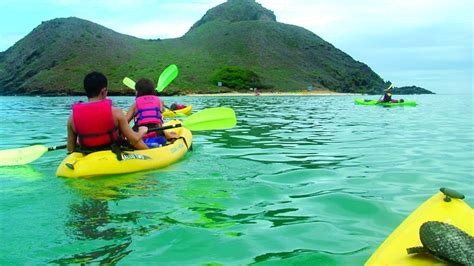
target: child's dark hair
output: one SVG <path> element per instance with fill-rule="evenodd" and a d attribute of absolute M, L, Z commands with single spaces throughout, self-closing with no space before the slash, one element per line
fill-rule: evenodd
<path fill-rule="evenodd" d="M 86 75 L 83 82 L 84 88 L 85 91 L 88 98 L 90 98 L 98 96 L 103 88 L 105 88 L 109 85 L 107 79 L 104 74 L 95 71 Z"/>
<path fill-rule="evenodd" d="M 152 80 L 142 78 L 135 84 L 135 88 L 137 92 L 137 97 L 147 95 L 156 95 L 155 86 L 155 85 Z"/>

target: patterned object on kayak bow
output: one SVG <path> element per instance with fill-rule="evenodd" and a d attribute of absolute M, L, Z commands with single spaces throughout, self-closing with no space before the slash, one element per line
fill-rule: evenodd
<path fill-rule="evenodd" d="M 428 253 L 442 260 L 452 263 L 457 263 L 463 265 L 467 265 L 474 266 L 474 238 L 458 228 L 452 225 L 446 223 L 435 221 L 430 221 L 422 224 L 420 228 L 420 239 L 424 247 L 418 247 L 408 248 L 407 251 L 409 254 L 416 253 Z"/>

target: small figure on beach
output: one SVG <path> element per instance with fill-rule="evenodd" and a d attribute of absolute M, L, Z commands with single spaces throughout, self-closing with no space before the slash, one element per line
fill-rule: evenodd
<path fill-rule="evenodd" d="M 255 91 L 255 96 L 260 96 L 260 92 L 257 87 L 256 89 L 255 87 L 254 93 Z"/>
<path fill-rule="evenodd" d="M 163 122 L 162 113 L 164 110 L 164 103 L 157 95 L 153 81 L 146 79 L 141 79 L 135 84 L 136 94 L 136 99 L 129 109 L 126 116 L 127 121 L 129 122 L 134 118 L 134 124 L 133 129 L 137 131 L 140 127 L 153 128 L 157 128 L 162 127 Z M 145 144 L 151 148 L 157 147 L 165 145 L 168 139 L 174 139 L 178 137 L 175 132 L 159 130 L 147 133 L 143 137 Z"/>
<path fill-rule="evenodd" d="M 131 129 L 122 110 L 112 106 L 112 101 L 107 98 L 108 88 L 107 90 L 108 83 L 107 78 L 101 72 L 91 72 L 85 76 L 83 83 L 85 92 L 88 98 L 88 102 L 78 102 L 73 104 L 72 109 L 72 113 L 69 117 L 67 124 L 67 148 L 68 152 L 73 152 L 78 151 L 87 153 L 100 150 L 117 150 L 122 145 L 126 143 L 121 136 L 125 137 L 129 144 L 136 149 L 148 149 L 142 140 L 147 131 L 147 127 L 139 127 L 136 132 Z"/>

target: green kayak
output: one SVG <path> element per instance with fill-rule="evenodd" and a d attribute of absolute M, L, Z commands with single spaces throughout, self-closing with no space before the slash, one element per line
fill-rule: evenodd
<path fill-rule="evenodd" d="M 390 107 L 391 106 L 416 106 L 416 102 L 414 101 L 393 102 L 380 102 L 377 100 L 358 99 L 355 99 L 355 104 L 364 105 L 377 105 Z"/>

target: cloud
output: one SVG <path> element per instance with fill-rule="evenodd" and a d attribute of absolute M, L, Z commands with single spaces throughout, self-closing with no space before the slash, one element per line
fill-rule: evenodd
<path fill-rule="evenodd" d="M 126 22 L 122 22 L 114 20 L 103 20 L 98 23 L 107 27 L 115 30 L 121 33 L 133 36 L 140 38 L 149 39 L 162 38 L 160 39 L 175 38 L 180 37 L 186 33 L 192 25 L 192 23 L 185 21 L 179 21 L 155 20 L 151 20 L 139 22 L 132 24 Z"/>
<path fill-rule="evenodd" d="M 82 8 L 86 6 L 94 6 L 98 8 L 113 9 L 117 9 L 131 7 L 143 6 L 147 2 L 151 2 L 146 0 L 97 0 L 93 1 L 73 0 L 49 0 L 49 3 L 53 5 L 68 6 L 75 6 L 79 8 Z"/>
<path fill-rule="evenodd" d="M 181 2 L 175 1 L 167 2 L 162 4 L 162 7 L 166 9 L 173 10 L 177 13 L 181 13 L 182 12 L 186 13 L 193 12 L 201 12 L 200 16 L 204 15 L 206 11 L 216 6 L 225 2 L 226 1 L 220 0 L 197 0 L 193 1 L 185 1 Z"/>
<path fill-rule="evenodd" d="M 134 12 L 130 12 L 130 16 L 124 16 L 120 19 L 113 18 L 94 20 L 98 23 L 122 33 L 141 38 L 150 39 L 161 38 L 161 39 L 181 37 L 190 29 L 192 25 L 200 19 L 204 15 L 206 11 L 215 6 L 224 2 L 221 0 L 208 1 L 210 0 L 200 0 L 196 1 L 185 2 L 171 1 L 163 1 L 158 5 L 152 5 L 152 10 L 142 11 L 143 17 Z M 142 0 L 142 5 L 136 5 L 142 8 L 148 4 L 148 0 Z M 113 2 L 113 0 L 102 0 L 102 2 Z M 127 0 L 121 0 L 126 2 Z"/>
<path fill-rule="evenodd" d="M 444 0 L 400 0 L 396 1 L 386 0 L 350 1 L 352 0 L 331 1 L 293 0 L 290 6 L 286 0 L 257 0 L 259 3 L 275 12 L 278 21 L 290 24 L 298 25 L 308 29 L 319 35 L 340 38 L 346 35 L 362 34 L 376 32 L 393 31 L 397 32 L 407 29 L 427 26 L 437 22 L 450 20 L 455 21 L 461 19 L 469 22 L 471 16 L 472 4 L 470 0 L 460 0 L 456 1 Z"/>

